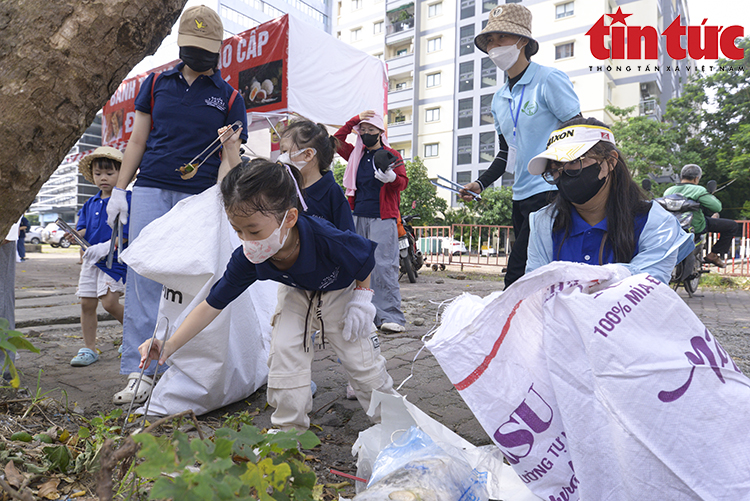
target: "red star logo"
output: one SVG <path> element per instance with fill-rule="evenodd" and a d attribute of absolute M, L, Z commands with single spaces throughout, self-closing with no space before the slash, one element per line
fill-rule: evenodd
<path fill-rule="evenodd" d="M 621 8 L 622 7 L 618 7 L 618 9 L 616 13 L 612 14 L 608 14 L 606 15 L 612 18 L 612 21 L 610 25 L 610 26 L 620 22 L 624 25 L 627 26 L 625 19 L 626 18 L 632 15 L 633 14 L 626 14 L 622 13 Z"/>

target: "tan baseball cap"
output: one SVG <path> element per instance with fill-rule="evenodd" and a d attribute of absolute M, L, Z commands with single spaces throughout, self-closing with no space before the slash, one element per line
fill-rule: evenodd
<path fill-rule="evenodd" d="M 177 44 L 181 47 L 188 46 L 197 47 L 213 53 L 219 53 L 220 51 L 223 39 L 223 24 L 218 14 L 210 8 L 204 5 L 187 8 L 181 17 L 178 32 Z"/>
<path fill-rule="evenodd" d="M 539 46 L 537 41 L 533 39 L 531 29 L 532 15 L 528 8 L 519 4 L 503 4 L 496 7 L 490 11 L 487 25 L 474 39 L 475 45 L 483 52 L 487 53 L 487 39 L 486 35 L 490 33 L 506 33 L 521 36 L 529 39 L 529 48 L 528 57 L 537 53 Z"/>
<path fill-rule="evenodd" d="M 108 158 L 121 163 L 123 159 L 123 153 L 118 149 L 110 147 L 98 147 L 90 154 L 86 156 L 79 161 L 78 168 L 79 172 L 83 175 L 86 180 L 95 185 L 92 172 L 92 161 L 97 158 Z"/>

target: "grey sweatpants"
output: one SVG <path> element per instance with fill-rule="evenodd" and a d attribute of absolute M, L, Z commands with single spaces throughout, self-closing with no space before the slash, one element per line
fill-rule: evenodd
<path fill-rule="evenodd" d="M 383 219 L 353 216 L 357 234 L 378 243 L 375 253 L 375 265 L 371 277 L 371 286 L 374 291 L 373 303 L 376 308 L 375 324 L 379 327 L 382 323 L 393 322 L 405 326 L 405 317 L 401 309 L 401 298 L 398 280 L 399 276 L 399 264 L 398 231 L 395 219 Z"/>

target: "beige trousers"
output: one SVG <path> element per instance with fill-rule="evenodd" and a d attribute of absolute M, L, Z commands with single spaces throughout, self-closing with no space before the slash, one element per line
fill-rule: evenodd
<path fill-rule="evenodd" d="M 373 323 L 370 335 L 355 341 L 345 341 L 341 335 L 345 308 L 351 298 L 354 283 L 346 289 L 326 292 L 307 291 L 283 285 L 279 285 L 278 304 L 272 321 L 273 329 L 268 363 L 269 373 L 267 392 L 268 403 L 276 409 L 270 417 L 273 425 L 284 430 L 295 428 L 300 431 L 308 430 L 310 422 L 308 414 L 312 409 L 311 378 L 311 367 L 314 355 L 314 347 L 311 338 L 315 331 L 320 330 L 316 342 L 330 343 L 339 358 L 362 408 L 368 411 L 372 390 L 397 394 L 393 388 L 393 381 L 387 372 L 385 358 L 380 354 L 379 340 Z M 379 423 L 379 412 L 372 419 Z"/>

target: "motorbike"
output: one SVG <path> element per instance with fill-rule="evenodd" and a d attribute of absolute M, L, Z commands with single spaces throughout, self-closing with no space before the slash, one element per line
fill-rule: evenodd
<path fill-rule="evenodd" d="M 691 299 L 699 287 L 701 275 L 711 271 L 703 264 L 703 253 L 706 241 L 706 233 L 696 234 L 692 224 L 694 214 L 701 209 L 701 203 L 688 199 L 680 194 L 673 194 L 653 199 L 665 209 L 676 217 L 682 229 L 693 236 L 695 247 L 691 253 L 674 267 L 670 281 L 670 285 L 676 290 L 682 285 Z M 708 192 L 713 193 L 716 188 L 716 182 L 711 180 L 708 184 Z M 649 180 L 645 180 L 642 184 L 643 188 L 650 192 L 651 184 Z"/>
<path fill-rule="evenodd" d="M 400 276 L 407 275 L 408 279 L 410 283 L 415 283 L 418 275 L 418 271 L 423 266 L 424 262 L 422 253 L 418 248 L 414 230 L 410 223 L 414 219 L 418 219 L 418 216 L 410 215 L 402 217 L 402 224 L 406 232 L 403 236 L 399 237 L 399 248 Z"/>

